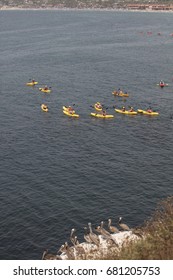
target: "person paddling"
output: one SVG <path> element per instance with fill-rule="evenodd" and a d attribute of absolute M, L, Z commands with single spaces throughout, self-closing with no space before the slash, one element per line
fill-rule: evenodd
<path fill-rule="evenodd" d="M 164 81 L 161 80 L 159 84 L 161 86 L 159 87 L 164 87 L 165 84 Z"/>
<path fill-rule="evenodd" d="M 152 110 L 150 106 L 147 110 L 148 113 L 152 113 Z"/>
<path fill-rule="evenodd" d="M 133 107 L 130 107 L 130 110 L 128 111 L 133 112 L 134 111 Z"/>

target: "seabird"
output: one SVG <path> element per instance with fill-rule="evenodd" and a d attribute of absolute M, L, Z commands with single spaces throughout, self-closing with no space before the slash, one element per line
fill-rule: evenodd
<path fill-rule="evenodd" d="M 103 224 L 104 226 L 104 222 L 102 220 L 101 222 L 101 227 L 100 225 L 101 234 L 105 236 L 109 236 L 110 238 L 111 235 L 108 231 L 104 229 Z"/>
<path fill-rule="evenodd" d="M 93 242 L 90 237 L 89 233 L 86 226 L 85 228 L 84 226 L 84 238 L 87 243 L 93 243 Z"/>
<path fill-rule="evenodd" d="M 117 247 L 118 245 L 116 241 L 109 232 L 104 229 L 103 226 L 104 222 L 102 220 L 101 222 L 101 226 L 99 226 L 95 229 L 100 233 L 101 233 L 101 236 L 102 234 L 104 238 L 111 240 L 115 243 L 113 244 L 116 244 Z"/>
<path fill-rule="evenodd" d="M 75 245 L 74 246 L 81 244 L 80 243 L 77 236 L 76 237 L 75 235 L 74 240 Z"/>
<path fill-rule="evenodd" d="M 114 233 L 118 233 L 119 231 L 117 227 L 111 225 L 112 221 L 111 219 L 108 219 L 108 227 L 110 231 L 110 232 Z"/>
<path fill-rule="evenodd" d="M 119 217 L 119 219 L 118 223 L 121 228 L 125 231 L 130 231 L 130 229 L 126 224 L 122 223 L 122 217 Z"/>
<path fill-rule="evenodd" d="M 74 253 L 72 249 L 68 244 L 66 241 L 60 248 L 58 251 L 59 252 L 65 253 L 67 256 L 69 260 L 74 260 L 75 258 Z"/>
<path fill-rule="evenodd" d="M 76 243 L 76 239 L 74 235 L 74 234 L 76 230 L 74 228 L 71 230 L 70 239 L 71 242 L 75 247 Z"/>
<path fill-rule="evenodd" d="M 42 259 L 43 260 L 57 260 L 62 258 L 60 256 L 49 253 L 48 254 L 48 249 L 47 249 L 43 252 Z"/>
<path fill-rule="evenodd" d="M 100 241 L 98 236 L 94 233 L 93 234 L 91 223 L 88 223 L 89 231 L 90 229 L 89 236 L 93 243 L 97 245 L 98 247 L 100 245 Z"/>

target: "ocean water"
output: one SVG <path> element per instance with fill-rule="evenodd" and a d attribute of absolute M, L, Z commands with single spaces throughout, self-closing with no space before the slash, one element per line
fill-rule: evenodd
<path fill-rule="evenodd" d="M 159 201 L 172 194 L 173 168 L 172 160 L 173 156 L 172 142 L 173 132 L 173 122 L 171 118 L 173 101 L 173 37 L 169 35 L 173 32 L 172 13 L 152 13 L 105 11 L 0 11 L 0 121 L 0 259 L 40 259 L 43 251 L 47 248 L 52 252 L 56 252 L 63 243 L 69 239 L 71 229 L 76 228 L 79 241 L 83 241 L 84 226 L 90 221 L 95 227 L 103 220 L 107 223 L 108 218 L 112 218 L 112 224 L 117 225 L 118 217 L 122 216 L 130 227 L 138 226 L 151 216 Z M 151 106 L 161 114 L 157 117 L 138 116 L 124 116 L 115 112 L 113 107 L 132 106 L 136 109 Z M 91 106 L 98 101 L 104 104 L 109 114 L 114 114 L 114 119 L 97 119 L 89 116 L 94 110 Z M 77 120 L 63 115 L 62 106 L 74 104 L 75 110 L 80 116 Z M 114 97 L 111 92 L 116 88 L 121 88 L 129 93 L 129 98 L 125 99 Z M 51 94 L 40 93 L 38 87 L 46 84 L 52 87 Z M 28 80 L 33 78 L 39 81 L 39 85 L 34 88 L 25 85 Z M 169 86 L 161 89 L 156 85 L 162 78 Z M 49 113 L 42 112 L 40 106 L 43 102 L 49 106 Z"/>

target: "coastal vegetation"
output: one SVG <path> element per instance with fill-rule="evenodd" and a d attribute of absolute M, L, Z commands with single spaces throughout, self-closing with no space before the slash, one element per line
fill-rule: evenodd
<path fill-rule="evenodd" d="M 147 7 L 152 7 L 152 5 L 156 5 L 154 9 L 164 9 L 169 8 L 168 7 L 172 9 L 173 5 L 173 1 L 171 0 L 122 0 L 124 1 L 118 0 L 0 0 L 0 9 L 5 8 L 37 8 L 35 9 L 42 8 L 67 8 L 88 9 L 115 9 L 122 8 L 120 9 L 127 8 L 135 8 L 144 9 Z M 139 7 L 137 6 L 140 5 Z"/>

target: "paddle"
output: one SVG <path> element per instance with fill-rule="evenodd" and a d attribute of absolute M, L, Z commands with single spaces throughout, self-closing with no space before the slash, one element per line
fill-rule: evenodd
<path fill-rule="evenodd" d="M 170 86 L 169 85 L 168 83 L 162 83 L 164 84 L 160 83 L 162 84 L 158 83 L 157 86 L 160 86 L 162 88 L 166 86 Z"/>
<path fill-rule="evenodd" d="M 111 107 L 105 107 L 102 109 L 106 110 L 110 108 Z"/>

